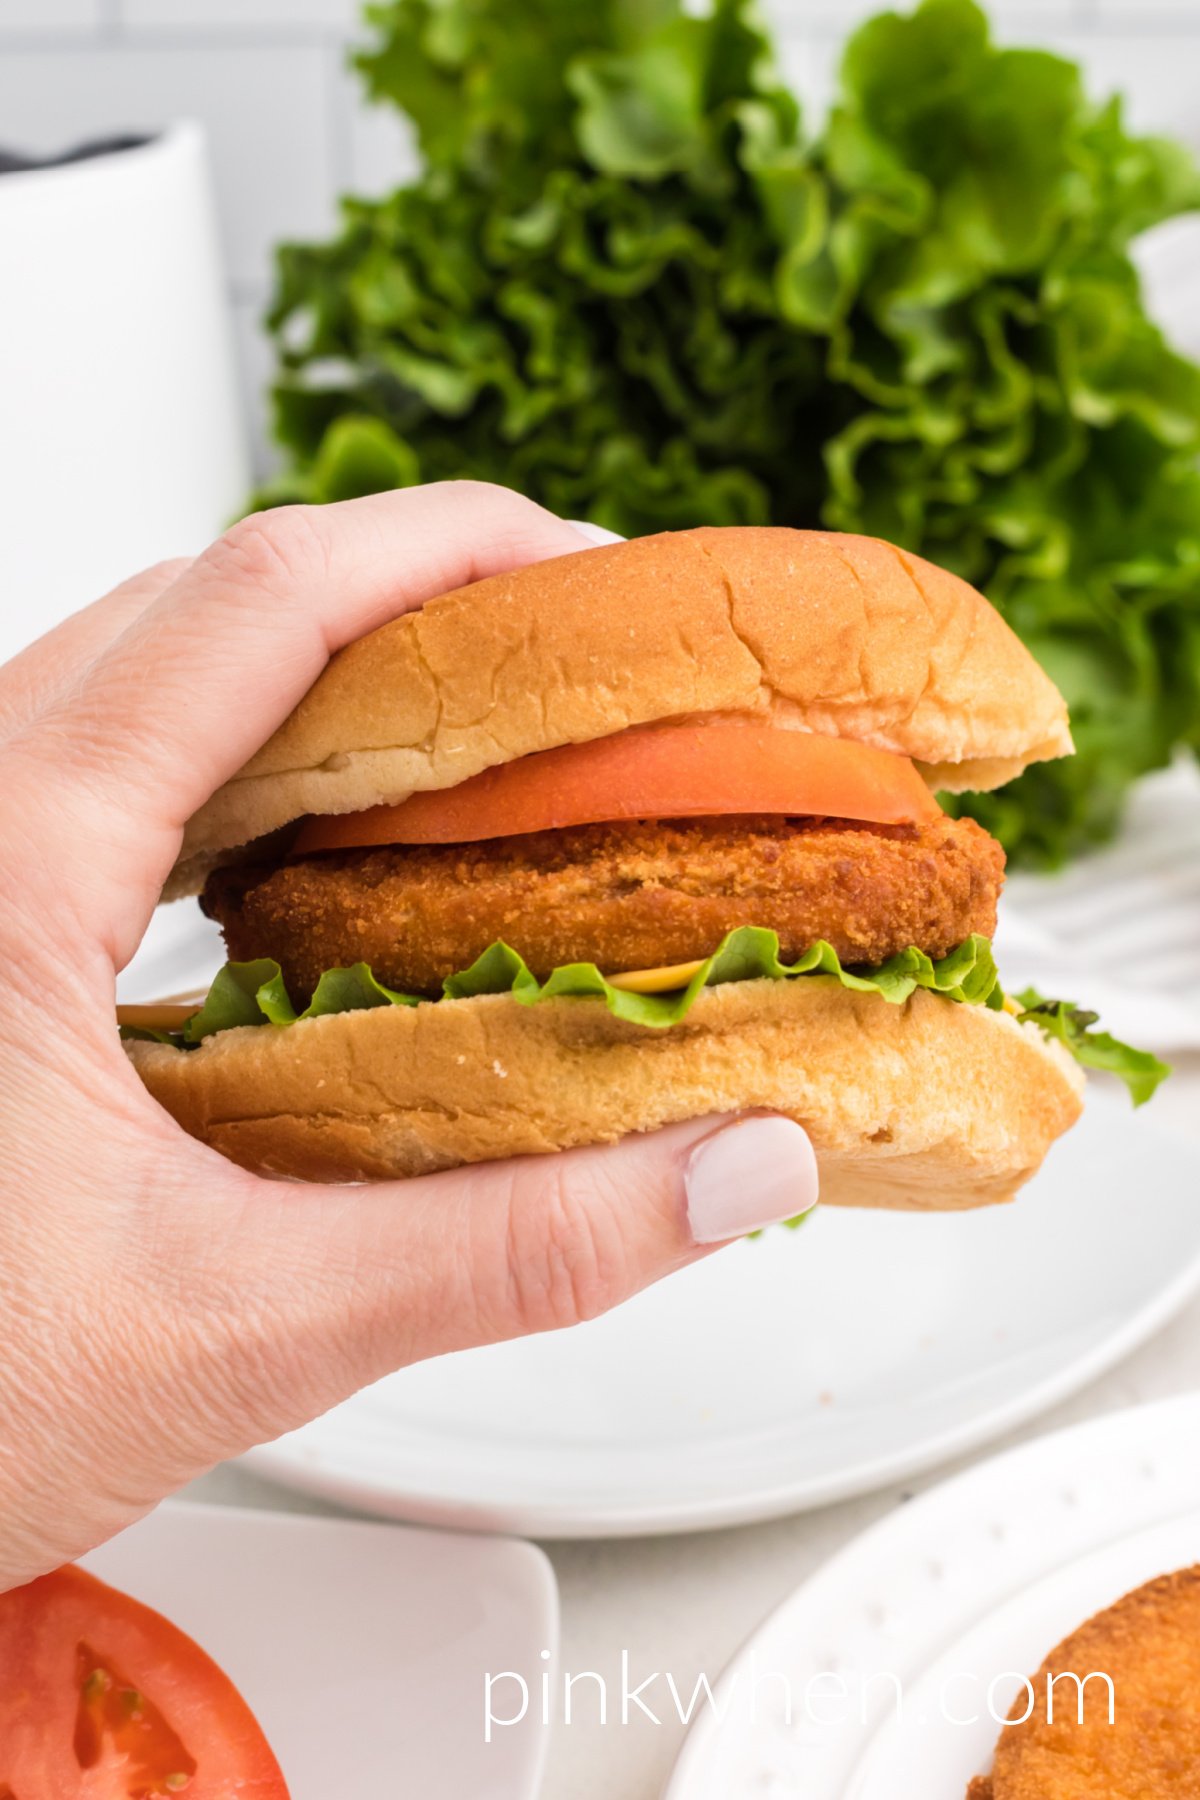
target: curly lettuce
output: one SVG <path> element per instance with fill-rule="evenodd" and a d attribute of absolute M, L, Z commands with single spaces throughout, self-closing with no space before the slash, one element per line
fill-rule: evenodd
<path fill-rule="evenodd" d="M 1099 1018 L 1095 1012 L 1082 1009 L 1070 1001 L 1045 999 L 1032 987 L 1015 996 L 1021 1007 L 1020 1020 L 1034 1023 L 1049 1036 L 1058 1038 L 1082 1066 L 1116 1074 L 1127 1086 L 1136 1107 L 1150 1099 L 1170 1071 L 1170 1067 L 1150 1052 L 1136 1050 L 1105 1032 L 1093 1030 Z"/>
<path fill-rule="evenodd" d="M 829 943 L 820 940 L 791 964 L 780 960 L 778 934 L 766 928 L 744 927 L 731 931 L 681 988 L 661 993 L 635 993 L 611 983 L 592 962 L 562 965 L 540 982 L 517 951 L 502 941 L 495 942 L 466 969 L 445 978 L 442 1002 L 508 993 L 518 1004 L 533 1005 L 548 999 L 600 999 L 615 1017 L 637 1026 L 661 1030 L 681 1023 L 704 988 L 741 980 L 825 977 L 854 992 L 871 993 L 893 1006 L 904 1003 L 919 988 L 952 1002 L 1012 1011 L 1000 982 L 989 939 L 975 934 L 939 960 L 912 946 L 875 967 L 846 968 Z M 303 1011 L 292 1004 L 278 962 L 266 958 L 223 966 L 202 1005 L 174 1035 L 126 1028 L 123 1036 L 153 1038 L 188 1050 L 218 1032 L 242 1026 L 288 1026 L 307 1019 L 381 1006 L 417 1006 L 422 1000 L 381 984 L 366 963 L 325 971 Z M 1082 1065 L 1106 1070 L 1124 1081 L 1136 1106 L 1145 1103 L 1170 1070 L 1155 1057 L 1091 1029 L 1097 1017 L 1063 1001 L 1045 1001 L 1031 990 L 1019 997 L 1020 1017 L 1060 1040 Z"/>
<path fill-rule="evenodd" d="M 868 20 L 848 39 L 832 112 L 817 134 L 807 134 L 751 0 L 591 0 L 375 0 L 370 44 L 355 58 L 372 98 L 409 116 L 422 172 L 387 196 L 349 198 L 330 242 L 281 246 L 269 324 L 276 346 L 275 427 L 287 464 L 259 501 L 326 501 L 463 474 L 504 482 L 559 512 L 631 534 L 706 523 L 818 526 L 881 535 L 956 571 L 987 592 L 1069 701 L 1078 755 L 1037 765 L 1000 793 L 952 802 L 980 818 L 1020 864 L 1056 864 L 1115 830 L 1131 780 L 1200 740 L 1200 368 L 1173 351 L 1147 313 L 1130 245 L 1145 228 L 1200 205 L 1200 176 L 1184 147 L 1130 132 L 1118 103 L 1087 95 L 1077 66 L 1050 52 L 996 44 L 974 0 L 936 0 Z"/>

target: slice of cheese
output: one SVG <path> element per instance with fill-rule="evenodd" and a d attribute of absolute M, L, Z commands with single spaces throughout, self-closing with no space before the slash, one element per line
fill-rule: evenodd
<path fill-rule="evenodd" d="M 179 1030 L 197 1010 L 197 1003 L 165 1003 L 121 1004 L 116 1009 L 118 1026 L 138 1029 L 170 1032 Z"/>
<path fill-rule="evenodd" d="M 703 965 L 702 959 L 689 962 L 612 975 L 606 978 L 612 987 L 634 993 L 651 994 L 670 991 L 684 987 Z"/>

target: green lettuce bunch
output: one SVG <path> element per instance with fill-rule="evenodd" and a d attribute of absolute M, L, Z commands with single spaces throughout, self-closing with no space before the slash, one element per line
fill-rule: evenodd
<path fill-rule="evenodd" d="M 374 99 L 399 106 L 415 122 L 425 172 L 382 201 L 345 200 L 342 230 L 331 244 L 283 246 L 270 322 L 279 350 L 275 423 L 289 466 L 259 501 L 326 500 L 462 474 L 508 482 L 558 511 L 631 533 L 702 523 L 822 526 L 882 534 L 961 572 L 992 597 L 1068 696 L 1079 756 L 1036 768 L 1000 795 L 966 802 L 1021 860 L 1053 864 L 1113 830 L 1129 781 L 1200 737 L 1200 370 L 1171 351 L 1144 312 L 1128 244 L 1144 228 L 1200 203 L 1200 178 L 1180 148 L 1126 132 L 1118 103 L 1091 104 L 1071 63 L 1041 51 L 996 48 L 974 0 L 925 0 L 910 17 L 885 12 L 850 38 L 837 103 L 819 138 L 807 138 L 748 0 L 714 0 L 704 17 L 658 0 L 390 0 L 369 10 L 378 42 L 358 59 Z"/>

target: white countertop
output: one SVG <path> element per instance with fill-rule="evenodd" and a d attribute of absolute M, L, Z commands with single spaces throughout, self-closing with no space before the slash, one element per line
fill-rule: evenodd
<path fill-rule="evenodd" d="M 629 1652 L 632 1685 L 657 1671 L 672 1673 L 685 1702 L 702 1671 L 713 1683 L 733 1651 L 767 1613 L 833 1551 L 892 1508 L 978 1456 L 864 1498 L 762 1525 L 689 1536 L 545 1545 L 561 1584 L 563 1670 L 597 1670 L 619 1694 L 622 1649 Z M 684 1731 L 677 1718 L 663 1713 L 657 1726 L 633 1709 L 630 1723 L 597 1724 L 593 1684 L 579 1684 L 577 1721 L 552 1728 L 544 1800 L 656 1800 L 672 1764 Z M 983 1456 L 1061 1426 L 1200 1386 L 1200 1305 L 1200 1301 L 1123 1364 L 1067 1402 L 985 1450 Z M 190 1486 L 188 1498 L 295 1510 L 333 1511 L 319 1502 L 284 1491 L 237 1467 L 227 1465 Z M 1163 1120 L 1200 1138 L 1200 1056 L 1177 1060 L 1177 1072 L 1153 1104 Z M 655 1683 L 645 1695 L 653 1708 Z"/>

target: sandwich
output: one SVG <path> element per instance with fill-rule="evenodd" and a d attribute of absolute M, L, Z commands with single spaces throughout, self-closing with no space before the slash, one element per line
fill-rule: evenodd
<path fill-rule="evenodd" d="M 690 1117 L 769 1108 L 801 1121 L 816 1148 L 826 1202 L 928 1209 L 1008 1200 L 1081 1111 L 1082 1061 L 1118 1069 L 1144 1099 L 1162 1065 L 1111 1040 L 1071 1004 L 1006 996 L 990 950 L 1005 862 L 1000 846 L 971 819 L 949 817 L 935 796 L 996 787 L 1036 761 L 1071 753 L 1066 706 L 1053 684 L 989 603 L 958 577 L 877 540 L 787 528 L 685 530 L 595 548 L 473 583 L 388 624 L 338 653 L 288 720 L 189 823 L 168 895 L 195 894 L 223 930 L 230 960 L 199 1007 L 127 1010 L 127 1052 L 150 1091 L 188 1131 L 253 1170 L 332 1182 L 394 1177 L 607 1141 Z"/>
<path fill-rule="evenodd" d="M 966 1800 L 1154 1800 L 1197 1795 L 1200 1785 L 1200 1567 L 1192 1567 L 1150 1581 L 1088 1620 L 1051 1652 L 1036 1675 L 1021 1688 L 998 1745 L 991 1774 L 972 1779 Z"/>

